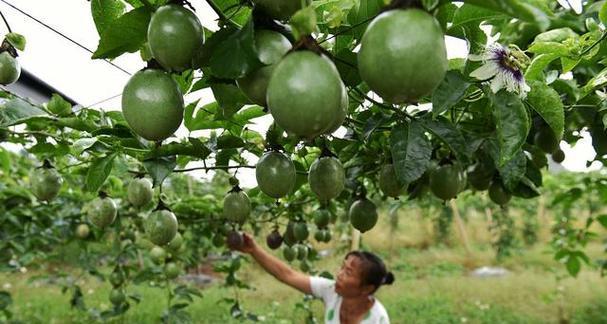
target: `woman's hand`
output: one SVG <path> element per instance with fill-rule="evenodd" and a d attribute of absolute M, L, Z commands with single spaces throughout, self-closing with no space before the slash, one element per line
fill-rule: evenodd
<path fill-rule="evenodd" d="M 235 248 L 238 251 L 245 253 L 251 254 L 257 247 L 257 245 L 253 237 L 248 234 L 243 232 L 242 235 L 243 243 L 241 247 Z"/>

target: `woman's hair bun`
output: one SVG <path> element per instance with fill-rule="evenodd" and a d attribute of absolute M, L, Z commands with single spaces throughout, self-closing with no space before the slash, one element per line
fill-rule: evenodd
<path fill-rule="evenodd" d="M 384 284 L 390 285 L 391 284 L 394 282 L 395 278 L 392 272 L 388 272 L 385 277 L 384 280 Z"/>

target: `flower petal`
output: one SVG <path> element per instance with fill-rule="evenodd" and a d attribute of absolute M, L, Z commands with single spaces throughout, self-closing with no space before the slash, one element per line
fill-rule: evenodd
<path fill-rule="evenodd" d="M 494 78 L 491 82 L 490 86 L 493 93 L 497 93 L 500 89 L 504 88 L 504 81 L 502 76 L 501 78 L 498 74 L 498 76 Z"/>
<path fill-rule="evenodd" d="M 496 63 L 490 62 L 488 62 L 488 63 L 478 68 L 472 72 L 471 71 L 470 76 L 480 80 L 485 80 L 489 79 L 494 76 L 499 72 L 499 67 Z"/>

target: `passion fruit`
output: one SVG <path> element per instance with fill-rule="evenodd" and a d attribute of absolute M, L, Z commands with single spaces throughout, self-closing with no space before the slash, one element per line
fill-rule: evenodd
<path fill-rule="evenodd" d="M 20 77 L 21 69 L 20 65 L 16 58 L 11 55 L 7 52 L 2 52 L 0 55 L 0 84 L 4 85 L 8 85 L 13 83 L 17 81 Z"/>
<path fill-rule="evenodd" d="M 381 167 L 379 178 L 379 186 L 381 191 L 387 196 L 395 198 L 399 197 L 405 191 L 407 186 L 400 183 L 397 177 L 393 164 L 387 164 Z"/>
<path fill-rule="evenodd" d="M 171 211 L 162 209 L 153 211 L 145 220 L 145 230 L 151 242 L 160 246 L 166 245 L 174 239 L 177 233 L 178 223 L 176 216 Z"/>
<path fill-rule="evenodd" d="M 162 71 L 151 69 L 140 71 L 133 75 L 124 88 L 122 96 L 122 111 L 125 119 L 132 130 L 140 136 L 148 140 L 155 141 L 160 141 L 169 137 L 178 129 L 182 122 L 183 118 L 184 104 L 183 97 L 176 82 L 172 79 L 170 75 Z"/>
<path fill-rule="evenodd" d="M 345 172 L 341 163 L 337 158 L 328 156 L 317 159 L 311 166 L 308 176 L 308 180 L 311 189 L 316 195 L 321 202 L 325 203 L 332 199 L 337 197 L 343 191 L 345 184 Z"/>
<path fill-rule="evenodd" d="M 91 201 L 87 207 L 87 213 L 90 223 L 99 228 L 102 229 L 108 226 L 113 223 L 117 215 L 117 207 L 115 203 L 111 198 L 107 197 L 99 197 Z"/>
<path fill-rule="evenodd" d="M 355 201 L 350 207 L 348 214 L 351 223 L 353 227 L 363 233 L 371 229 L 376 225 L 378 218 L 377 208 L 374 203 L 364 197 Z"/>
<path fill-rule="evenodd" d="M 258 185 L 261 191 L 273 198 L 279 198 L 288 194 L 294 187 L 296 180 L 296 171 L 293 162 L 285 154 L 278 152 L 268 152 L 261 157 L 256 166 L 256 177 Z"/>
<path fill-rule="evenodd" d="M 153 192 L 152 185 L 151 181 L 145 178 L 137 178 L 132 180 L 131 181 L 127 189 L 127 199 L 133 206 L 137 207 L 141 207 L 146 205 L 152 201 Z"/>
<path fill-rule="evenodd" d="M 237 191 L 233 191 L 229 193 L 224 197 L 223 206 L 223 217 L 228 220 L 236 223 L 243 224 L 249 216 L 251 208 L 250 201 L 247 194 L 243 191 L 239 190 Z"/>
<path fill-rule="evenodd" d="M 442 200 L 446 201 L 456 197 L 460 190 L 461 186 L 460 182 L 461 178 L 460 174 L 461 170 L 455 165 L 444 165 L 433 171 L 430 176 L 430 189 L 435 196 Z"/>
<path fill-rule="evenodd" d="M 378 94 L 385 100 L 394 104 L 415 102 L 420 98 L 429 94 L 438 86 L 445 76 L 448 66 L 446 49 L 443 32 L 437 20 L 431 15 L 425 11 L 417 9 L 398 10 L 386 11 L 375 18 L 368 26 L 362 38 L 360 50 L 358 54 L 358 65 L 360 76 L 369 86 L 371 90 Z"/>
<path fill-rule="evenodd" d="M 278 32 L 267 30 L 255 30 L 255 43 L 257 50 L 259 59 L 265 66 L 251 72 L 244 77 L 237 80 L 237 85 L 248 98 L 255 103 L 262 106 L 267 106 L 266 98 L 269 81 L 275 66 L 291 47 L 291 44 L 287 38 Z"/>

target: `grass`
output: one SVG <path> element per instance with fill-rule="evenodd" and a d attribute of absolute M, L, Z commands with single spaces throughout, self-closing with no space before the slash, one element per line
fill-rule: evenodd
<path fill-rule="evenodd" d="M 607 281 L 594 269 L 586 266 L 576 279 L 564 276 L 564 267 L 554 261 L 544 242 L 498 263 L 490 246 L 491 237 L 483 217 L 469 217 L 466 228 L 473 243 L 470 253 L 460 245 L 457 235 L 453 234 L 449 245 L 437 245 L 432 242 L 432 225 L 420 215 L 411 211 L 401 216 L 400 226 L 390 241 L 385 234 L 389 232 L 385 218 L 375 229 L 364 235 L 363 246 L 382 255 L 396 276 L 396 284 L 380 288 L 377 297 L 386 307 L 394 323 L 607 323 Z M 9 290 L 15 299 L 11 309 L 25 323 L 91 323 L 87 314 L 69 307 L 69 294 L 63 294 L 57 286 L 30 280 L 37 271 L 31 271 L 24 274 L 0 274 L 0 286 L 10 283 Z M 243 308 L 264 316 L 267 323 L 304 323 L 305 312 L 293 306 L 302 301 L 302 295 L 278 282 L 253 263 L 246 263 L 240 274 L 255 290 L 239 290 Z M 234 296 L 234 291 L 222 288 L 218 283 L 203 290 L 203 296 L 187 308 L 195 323 L 239 323 L 229 317 L 229 306 L 217 301 Z M 124 316 L 113 323 L 156 323 L 166 305 L 165 293 L 162 289 L 141 285 L 129 287 L 129 293 L 140 294 L 144 302 L 134 305 Z M 102 310 L 108 308 L 109 284 L 85 276 L 81 283 L 87 306 Z M 475 278 L 468 275 L 470 270 L 482 265 L 499 265 L 511 271 L 507 276 L 495 278 Z M 320 260 L 314 267 L 334 273 L 341 259 L 341 252 Z M 604 256 L 603 247 L 597 242 L 587 247 L 588 254 L 594 258 Z M 319 301 L 312 301 L 312 311 L 322 320 L 323 308 Z M 543 229 L 549 228 L 549 224 L 542 224 Z M 605 237 L 605 232 L 598 231 L 599 235 Z"/>

